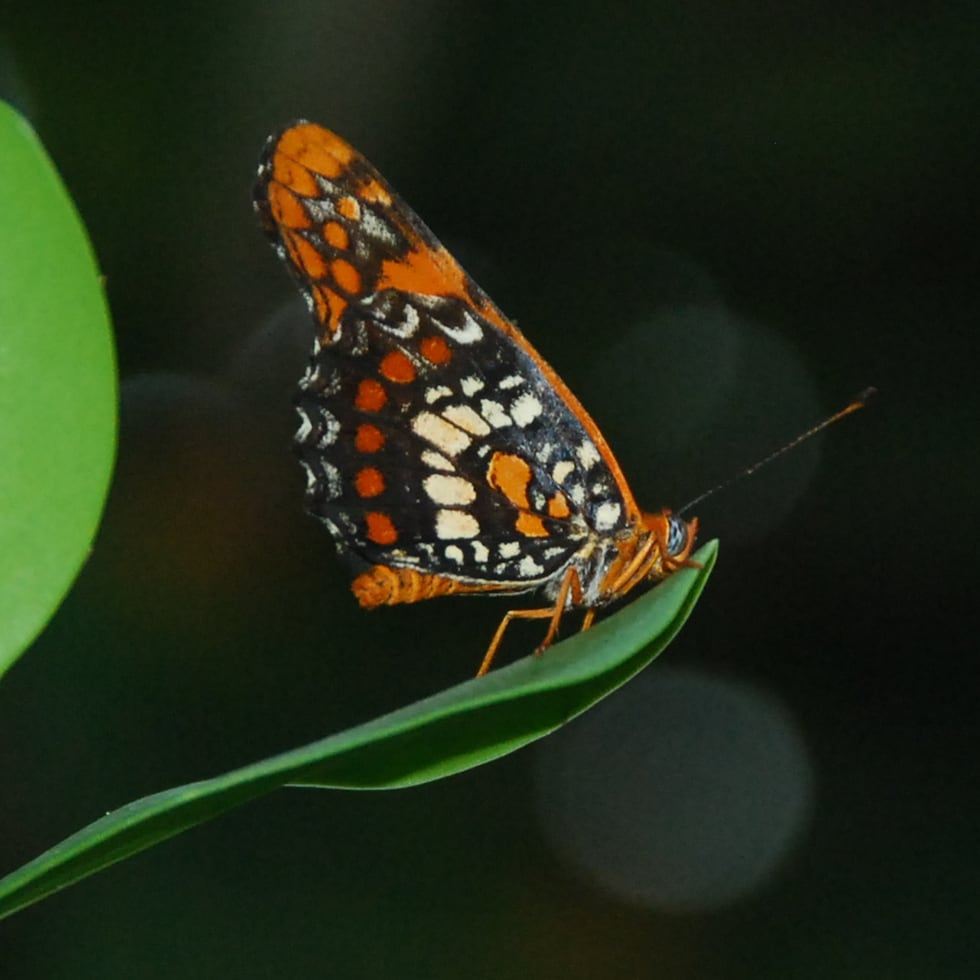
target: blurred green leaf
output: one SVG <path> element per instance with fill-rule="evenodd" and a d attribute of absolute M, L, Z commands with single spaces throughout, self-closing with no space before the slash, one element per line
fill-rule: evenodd
<path fill-rule="evenodd" d="M 0 919 L 99 870 L 285 784 L 335 788 L 400 788 L 451 775 L 508 753 L 551 732 L 616 689 L 652 661 L 678 632 L 700 595 L 717 555 L 717 542 L 709 542 L 694 557 L 701 567 L 684 569 L 606 621 L 554 647 L 541 657 L 530 657 L 478 679 L 471 680 L 392 713 L 311 744 L 208 780 L 192 783 L 143 798 L 101 818 L 0 881 Z"/>
<path fill-rule="evenodd" d="M 53 615 L 87 555 L 102 511 L 114 457 L 116 426 L 116 373 L 108 315 L 95 261 L 81 221 L 53 166 L 29 125 L 9 106 L 0 101 L 0 184 L 5 198 L 0 216 L 0 677 Z"/>

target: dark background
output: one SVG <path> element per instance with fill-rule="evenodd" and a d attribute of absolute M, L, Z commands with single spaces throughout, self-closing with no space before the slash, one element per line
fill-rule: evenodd
<path fill-rule="evenodd" d="M 0 91 L 30 117 L 77 201 L 107 279 L 122 376 L 122 432 L 117 474 L 93 556 L 57 617 L 0 688 L 0 872 L 11 870 L 104 812 L 129 800 L 297 746 L 469 677 L 506 602 L 454 600 L 364 614 L 355 605 L 326 533 L 301 512 L 302 476 L 290 455 L 291 391 L 312 336 L 296 291 L 258 232 L 249 201 L 257 156 L 267 134 L 299 116 L 333 127 L 366 153 L 566 379 L 597 419 L 645 506 L 680 505 L 875 383 L 880 401 L 753 479 L 699 507 L 704 537 L 721 539 L 720 563 L 689 626 L 664 657 L 630 687 L 540 745 L 448 781 L 398 793 L 282 792 L 140 855 L 0 924 L 0 973 L 5 977 L 559 977 L 563 978 L 972 977 L 980 968 L 975 596 L 977 510 L 978 18 L 975 4 L 866 4 L 835 12 L 822 3 L 550 4 L 423 2 L 216 3 L 201 8 L 100 3 L 23 7 L 0 23 Z M 537 628 L 515 627 L 508 655 L 527 652 Z"/>

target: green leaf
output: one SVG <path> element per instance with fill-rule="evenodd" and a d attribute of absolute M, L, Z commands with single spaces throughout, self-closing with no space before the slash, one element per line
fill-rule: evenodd
<path fill-rule="evenodd" d="M 529 657 L 372 721 L 311 744 L 208 780 L 192 783 L 143 798 L 101 818 L 0 881 L 0 919 L 111 864 L 284 785 L 361 789 L 398 788 L 444 777 L 501 756 L 551 732 L 610 693 L 652 661 L 679 631 L 701 592 L 717 556 L 717 542 L 709 542 L 693 557 L 702 567 L 681 569 L 659 586 L 598 626 L 551 648 L 542 657 Z"/>
<path fill-rule="evenodd" d="M 9 106 L 0 101 L 0 179 L 4 200 L 0 216 L 0 677 L 51 618 L 87 556 L 104 504 L 115 451 L 117 393 L 114 355 L 107 310 L 93 254 L 78 215 L 53 166 L 28 124 Z"/>

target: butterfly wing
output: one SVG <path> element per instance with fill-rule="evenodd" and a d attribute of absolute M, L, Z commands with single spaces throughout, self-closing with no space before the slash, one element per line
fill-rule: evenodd
<path fill-rule="evenodd" d="M 554 580 L 594 534 L 614 536 L 637 518 L 637 507 L 606 442 L 577 400 L 510 321 L 503 316 L 412 211 L 393 192 L 369 162 L 336 135 L 316 125 L 301 122 L 269 140 L 259 170 L 255 205 L 278 253 L 292 269 L 319 327 L 316 345 L 296 402 L 302 422 L 296 436 L 300 458 L 308 474 L 307 506 L 333 533 L 340 551 L 367 565 L 403 568 L 464 583 L 471 591 L 524 591 Z"/>

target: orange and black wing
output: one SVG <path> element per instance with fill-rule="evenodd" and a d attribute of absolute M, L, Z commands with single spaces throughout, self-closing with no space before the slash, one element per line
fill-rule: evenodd
<path fill-rule="evenodd" d="M 295 274 L 318 326 L 314 352 L 296 400 L 301 422 L 296 438 L 299 455 L 308 475 L 307 506 L 332 532 L 341 551 L 368 565 L 407 569 L 464 583 L 469 590 L 524 591 L 555 580 L 590 536 L 613 537 L 636 517 L 636 505 L 600 432 L 564 384 L 358 151 L 324 128 L 301 122 L 269 140 L 259 170 L 255 204 L 274 246 Z"/>

